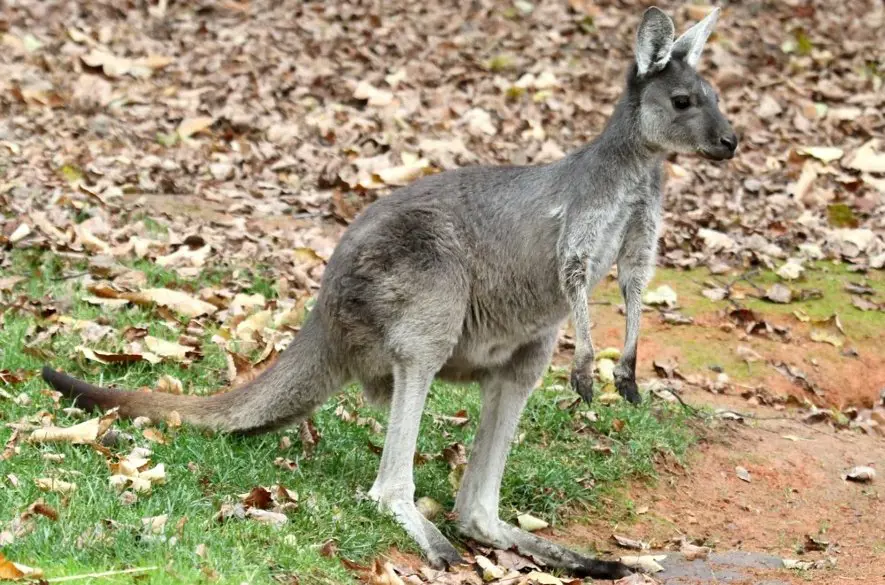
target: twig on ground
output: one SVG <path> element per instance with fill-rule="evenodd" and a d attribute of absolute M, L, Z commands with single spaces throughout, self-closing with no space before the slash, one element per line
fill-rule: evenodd
<path fill-rule="evenodd" d="M 153 571 L 160 568 L 157 566 L 151 566 L 145 567 L 109 571 L 94 573 L 53 578 L 44 580 L 46 583 L 53 583 L 68 582 L 78 580 L 106 577 L 127 574 L 146 572 Z"/>
<path fill-rule="evenodd" d="M 54 282 L 58 282 L 78 278 L 82 276 L 88 275 L 90 273 L 87 271 L 81 271 L 83 272 L 78 272 L 70 274 L 57 277 L 50 279 Z"/>

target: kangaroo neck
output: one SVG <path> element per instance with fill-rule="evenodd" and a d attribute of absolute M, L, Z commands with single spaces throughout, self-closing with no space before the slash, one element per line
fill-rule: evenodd
<path fill-rule="evenodd" d="M 646 142 L 641 135 L 639 113 L 639 96 L 635 92 L 627 89 L 618 101 L 612 114 L 602 132 L 589 144 L 575 153 L 580 162 L 577 166 L 589 169 L 605 168 L 622 170 L 625 175 L 645 171 L 661 163 L 665 153 Z"/>

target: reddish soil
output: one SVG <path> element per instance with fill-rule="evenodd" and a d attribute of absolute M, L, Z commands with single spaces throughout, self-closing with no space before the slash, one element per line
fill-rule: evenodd
<path fill-rule="evenodd" d="M 855 465 L 871 465 L 881 472 L 885 467 L 885 441 L 853 432 L 838 432 L 823 426 L 809 426 L 791 419 L 750 420 L 751 426 L 725 422 L 720 428 L 711 430 L 692 456 L 686 470 L 668 469 L 654 485 L 633 485 L 627 490 L 637 509 L 647 506 L 649 512 L 635 517 L 637 521 L 614 526 L 602 520 L 568 530 L 567 540 L 577 543 L 597 542 L 602 549 L 613 548 L 608 538 L 612 532 L 664 545 L 671 538 L 682 536 L 703 540 L 720 550 L 742 550 L 768 553 L 792 559 L 815 559 L 833 556 L 837 559 L 837 569 L 808 572 L 802 582 L 838 585 L 846 583 L 885 584 L 885 494 L 881 477 L 869 485 L 844 481 L 840 475 Z M 701 391 L 686 392 L 685 400 L 733 409 L 735 400 Z M 831 551 L 797 554 L 808 535 L 830 542 Z M 750 471 L 751 483 L 740 480 L 734 470 L 739 465 Z M 769 409 L 741 409 L 762 418 L 775 414 Z"/>
<path fill-rule="evenodd" d="M 792 339 L 787 343 L 756 335 L 749 336 L 739 329 L 729 328 L 727 320 L 714 313 L 698 315 L 691 326 L 664 324 L 657 314 L 649 313 L 644 316 L 637 374 L 641 378 L 654 377 L 653 361 L 684 363 L 684 349 L 689 341 L 696 344 L 699 339 L 710 343 L 710 365 L 720 360 L 733 363 L 740 360 L 736 352 L 737 346 L 745 346 L 758 353 L 763 359 L 752 364 L 752 374 L 748 376 L 742 364 L 740 372 L 726 371 L 731 377 L 740 379 L 741 384 L 764 388 L 773 395 L 791 395 L 803 400 L 807 399 L 819 406 L 842 409 L 848 406 L 872 407 L 885 385 L 885 355 L 879 339 L 853 339 L 849 346 L 858 352 L 858 357 L 844 357 L 839 349 L 826 344 L 809 341 L 809 328 L 804 324 L 782 317 L 766 315 L 766 320 L 773 325 L 788 325 L 792 331 Z M 595 316 L 598 324 L 592 329 L 595 347 L 621 347 L 623 340 L 623 318 L 613 307 L 596 307 Z M 815 396 L 769 365 L 780 361 L 800 368 L 810 380 L 823 391 L 823 396 Z M 567 364 L 571 354 L 564 352 L 557 357 L 557 363 Z M 687 370 L 683 373 L 703 374 L 712 379 L 717 375 L 709 370 L 701 372 Z"/>
<path fill-rule="evenodd" d="M 625 489 L 636 510 L 648 510 L 632 517 L 603 518 L 547 532 L 547 536 L 582 549 L 594 548 L 612 556 L 637 553 L 617 549 L 610 538 L 613 533 L 650 542 L 657 548 L 666 548 L 671 539 L 683 536 L 702 540 L 717 552 L 745 551 L 801 560 L 836 558 L 836 568 L 797 573 L 781 569 L 746 568 L 737 580 L 661 578 L 661 583 L 733 584 L 790 583 L 885 585 L 885 439 L 855 431 L 837 431 L 824 424 L 809 425 L 796 420 L 794 409 L 779 410 L 753 405 L 740 396 L 741 386 L 731 388 L 724 394 L 716 394 L 688 385 L 682 395 L 687 403 L 734 410 L 749 415 L 745 423 L 722 421 L 712 428 L 699 425 L 703 437 L 685 466 L 665 462 L 655 484 L 634 483 Z M 722 319 L 715 315 L 701 315 L 691 327 L 666 325 L 654 313 L 645 317 L 638 375 L 643 378 L 655 377 L 651 359 L 682 361 L 686 341 L 708 340 L 711 346 L 733 353 L 738 344 L 754 348 L 763 358 L 742 386 L 762 386 L 774 395 L 790 394 L 825 406 L 872 405 L 885 383 L 885 356 L 871 339 L 852 344 L 862 357 L 848 359 L 832 347 L 804 340 L 808 332 L 792 323 L 795 338 L 789 343 L 742 335 L 740 331 L 722 329 Z M 594 333 L 596 347 L 619 346 L 623 338 L 623 320 L 612 307 L 601 307 Z M 826 394 L 819 399 L 791 381 L 768 364 L 779 360 L 801 368 Z M 872 483 L 862 484 L 842 480 L 842 474 L 857 465 L 873 466 L 880 474 Z M 827 551 L 804 551 L 806 535 L 830 543 Z M 740 480 L 735 470 L 738 465 L 750 471 L 751 482 Z M 556 357 L 558 364 L 568 364 L 570 356 L 567 350 Z M 716 373 L 685 370 L 685 374 L 702 374 L 712 379 Z"/>

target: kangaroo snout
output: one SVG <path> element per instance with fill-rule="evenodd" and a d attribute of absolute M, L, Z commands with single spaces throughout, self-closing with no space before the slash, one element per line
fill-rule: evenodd
<path fill-rule="evenodd" d="M 712 136 L 708 146 L 698 149 L 700 154 L 705 158 L 717 161 L 727 160 L 733 158 L 736 152 L 739 141 L 738 137 L 734 131 L 730 129 L 719 135 L 718 140 Z"/>
<path fill-rule="evenodd" d="M 736 150 L 738 145 L 738 138 L 736 134 L 732 131 L 720 137 L 720 144 L 729 149 L 733 154 Z"/>
<path fill-rule="evenodd" d="M 718 145 L 713 149 L 705 153 L 704 154 L 709 158 L 720 161 L 730 159 L 734 157 L 738 144 L 738 138 L 734 131 L 729 130 L 728 132 L 720 136 Z"/>

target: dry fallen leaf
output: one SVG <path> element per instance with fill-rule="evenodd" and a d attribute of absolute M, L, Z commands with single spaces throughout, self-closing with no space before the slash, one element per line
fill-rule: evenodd
<path fill-rule="evenodd" d="M 255 508 L 250 508 L 246 510 L 246 515 L 260 522 L 269 524 L 277 528 L 288 522 L 288 518 L 284 514 Z"/>
<path fill-rule="evenodd" d="M 843 165 L 850 169 L 864 172 L 877 173 L 885 173 L 885 151 L 881 150 L 881 141 L 878 139 L 872 139 L 863 145 L 849 157 L 843 161 Z"/>
<path fill-rule="evenodd" d="M 178 343 L 169 341 L 149 335 L 144 337 L 143 341 L 151 352 L 163 358 L 170 358 L 179 361 L 185 361 L 189 356 L 193 354 L 193 347 L 182 345 Z"/>
<path fill-rule="evenodd" d="M 381 107 L 389 105 L 393 100 L 394 96 L 391 92 L 384 90 L 378 89 L 368 82 L 362 81 L 357 86 L 353 94 L 354 99 L 367 100 L 369 106 L 374 106 Z"/>
<path fill-rule="evenodd" d="M 168 444 L 169 441 L 165 434 L 164 434 L 159 430 L 152 427 L 143 429 L 143 433 L 144 437 L 150 441 L 161 444 Z"/>
<path fill-rule="evenodd" d="M 844 343 L 843 339 L 838 334 L 828 331 L 820 329 L 813 329 L 810 333 L 810 339 L 813 341 L 823 343 L 828 343 L 836 347 L 842 347 Z"/>
<path fill-rule="evenodd" d="M 165 531 L 165 527 L 168 519 L 168 514 L 164 514 L 156 516 L 141 518 L 143 529 L 146 533 L 157 535 L 161 534 Z"/>
<path fill-rule="evenodd" d="M 631 539 L 626 537 L 615 534 L 612 534 L 611 538 L 619 547 L 636 550 L 641 550 L 648 549 L 649 545 L 643 541 Z"/>
<path fill-rule="evenodd" d="M 842 476 L 843 480 L 865 483 L 871 482 L 874 480 L 876 473 L 872 467 L 864 466 L 857 466 L 848 471 L 847 473 Z"/>
<path fill-rule="evenodd" d="M 627 577 L 622 578 L 614 582 L 614 585 L 658 585 L 659 582 L 646 575 L 639 573 L 635 573 Z"/>
<path fill-rule="evenodd" d="M 564 585 L 564 582 L 560 579 L 548 573 L 534 570 L 524 576 L 529 583 L 541 585 Z"/>
<path fill-rule="evenodd" d="M 167 374 L 163 374 L 158 380 L 156 390 L 160 392 L 179 395 L 184 392 L 184 387 L 182 382 L 177 378 Z"/>
<path fill-rule="evenodd" d="M 824 163 L 829 163 L 841 159 L 845 152 L 840 148 L 834 147 L 826 147 L 818 146 L 816 147 L 802 147 L 796 150 L 800 155 L 804 155 L 812 157 Z"/>
<path fill-rule="evenodd" d="M 791 302 L 793 297 L 793 293 L 790 288 L 780 283 L 777 283 L 772 285 L 766 290 L 764 298 L 772 302 L 780 304 L 786 304 Z"/>
<path fill-rule="evenodd" d="M 36 478 L 34 481 L 39 490 L 50 492 L 53 492 L 61 494 L 69 494 L 77 490 L 77 484 L 67 482 L 54 478 Z"/>
<path fill-rule="evenodd" d="M 153 484 L 157 484 L 161 485 L 166 483 L 165 465 L 161 462 L 152 468 L 142 471 L 138 475 L 138 479 L 146 480 Z"/>
<path fill-rule="evenodd" d="M 437 502 L 433 499 L 425 496 L 418 499 L 416 503 L 416 506 L 419 512 L 427 519 L 433 521 L 443 510 L 442 505 Z"/>
<path fill-rule="evenodd" d="M 18 563 L 10 561 L 0 552 L 0 581 L 12 581 L 40 579 L 43 575 L 43 570 Z"/>
<path fill-rule="evenodd" d="M 614 374 L 616 366 L 615 362 L 610 359 L 603 358 L 598 360 L 596 366 L 597 364 L 598 377 L 600 381 L 605 384 L 608 383 L 614 383 L 615 379 Z"/>
<path fill-rule="evenodd" d="M 204 315 L 211 315 L 217 311 L 217 307 L 183 292 L 165 288 L 153 288 L 130 293 L 120 293 L 119 297 L 140 305 L 150 305 L 154 304 L 171 309 L 180 314 L 192 318 Z"/>
<path fill-rule="evenodd" d="M 202 132 L 210 128 L 214 121 L 212 117 L 195 117 L 191 118 L 185 118 L 181 120 L 176 130 L 177 135 L 184 139 L 189 138 L 195 134 Z"/>
<path fill-rule="evenodd" d="M 667 555 L 645 555 L 643 556 L 623 556 L 618 559 L 623 564 L 632 569 L 653 574 L 665 570 L 658 562 L 667 558 Z"/>
<path fill-rule="evenodd" d="M 110 428 L 119 415 L 115 408 L 101 417 L 97 417 L 71 427 L 57 427 L 51 426 L 38 429 L 32 432 L 28 440 L 33 443 L 56 442 L 67 442 L 75 444 L 93 443 L 103 436 Z"/>
<path fill-rule="evenodd" d="M 692 561 L 698 559 L 707 559 L 707 558 L 711 551 L 710 547 L 695 545 L 684 540 L 679 550 L 684 556 L 687 561 Z"/>
<path fill-rule="evenodd" d="M 260 335 L 263 330 L 271 324 L 273 315 L 272 311 L 268 310 L 262 310 L 251 315 L 236 326 L 236 337 L 242 340 L 247 341 L 255 339 L 256 335 Z"/>
<path fill-rule="evenodd" d="M 95 350 L 84 346 L 78 346 L 76 349 L 88 360 L 104 364 L 125 363 L 130 363 L 144 361 L 155 364 L 161 361 L 161 357 L 149 352 L 132 352 L 118 353 Z"/>
<path fill-rule="evenodd" d="M 506 574 L 505 570 L 498 566 L 485 556 L 481 555 L 476 555 L 474 559 L 480 570 L 483 580 L 487 582 L 503 578 Z"/>
<path fill-rule="evenodd" d="M 517 517 L 519 527 L 528 532 L 534 532 L 546 528 L 550 525 L 545 521 L 528 514 L 522 514 Z"/>
<path fill-rule="evenodd" d="M 817 569 L 830 569 L 836 566 L 835 559 L 821 559 L 813 561 L 807 560 L 782 559 L 784 568 L 788 569 L 792 569 L 805 571 Z"/>
<path fill-rule="evenodd" d="M 662 285 L 657 288 L 652 290 L 648 290 L 643 297 L 643 303 L 649 305 L 658 306 L 675 307 L 677 303 L 677 294 L 669 285 Z"/>

